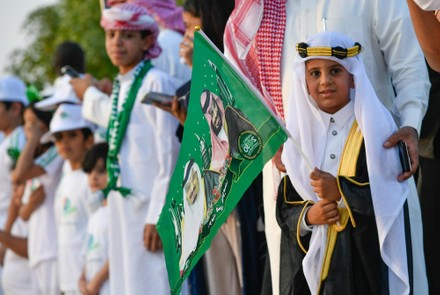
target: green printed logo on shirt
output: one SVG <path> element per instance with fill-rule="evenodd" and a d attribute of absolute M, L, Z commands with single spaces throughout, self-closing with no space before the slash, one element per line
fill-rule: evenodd
<path fill-rule="evenodd" d="M 72 204 L 69 198 L 65 197 L 64 199 L 63 210 L 63 215 L 65 216 L 73 214 L 77 211 L 77 208 L 74 206 Z"/>

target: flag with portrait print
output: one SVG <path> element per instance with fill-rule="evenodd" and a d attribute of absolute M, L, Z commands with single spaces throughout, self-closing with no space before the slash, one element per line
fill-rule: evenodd
<path fill-rule="evenodd" d="M 196 31 L 194 41 L 194 56 L 190 98 L 180 154 L 170 184 L 166 202 L 157 225 L 163 244 L 171 292 L 175 294 L 179 293 L 183 282 L 199 259 L 209 247 L 212 239 L 252 182 L 261 172 L 266 162 L 270 160 L 278 149 L 287 139 L 287 133 L 279 120 L 265 104 L 259 93 L 246 78 L 237 72 L 202 31 Z"/>

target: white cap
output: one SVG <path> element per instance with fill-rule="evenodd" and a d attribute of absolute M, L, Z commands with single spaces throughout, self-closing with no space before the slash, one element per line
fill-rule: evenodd
<path fill-rule="evenodd" d="M 26 106 L 29 104 L 26 94 L 26 87 L 23 81 L 15 76 L 5 76 L 0 78 L 0 101 L 19 102 Z"/>
<path fill-rule="evenodd" d="M 58 132 L 88 128 L 93 132 L 95 128 L 94 124 L 84 119 L 82 115 L 82 105 L 66 104 L 61 104 L 57 109 L 51 121 L 50 126 L 50 131 L 49 131 L 41 137 L 40 142 L 43 144 L 54 140 L 53 134 Z"/>
<path fill-rule="evenodd" d="M 79 100 L 74 91 L 70 83 L 71 77 L 65 74 L 64 76 L 57 78 L 55 82 L 53 95 L 52 95 L 45 99 L 35 104 L 35 107 L 41 110 L 46 111 L 54 110 L 58 104 L 64 103 L 64 102 L 76 104 L 81 104 L 80 100 Z"/>

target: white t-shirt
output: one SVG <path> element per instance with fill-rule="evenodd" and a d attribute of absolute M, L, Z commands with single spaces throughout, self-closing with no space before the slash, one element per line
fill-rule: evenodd
<path fill-rule="evenodd" d="M 55 212 L 58 228 L 58 263 L 59 269 L 60 287 L 63 292 L 70 291 L 78 291 L 78 283 L 84 264 L 83 258 L 81 254 L 82 244 L 86 237 L 88 219 L 90 214 L 87 203 L 89 193 L 87 175 L 80 169 L 76 169 L 64 174 L 55 193 Z"/>
<path fill-rule="evenodd" d="M 88 282 L 93 279 L 97 272 L 101 269 L 108 259 L 109 233 L 109 211 L 107 206 L 100 206 L 91 216 L 88 223 L 86 244 L 84 244 L 84 248 L 86 263 L 86 278 Z M 110 294 L 109 281 L 107 280 L 101 287 L 99 294 L 104 295 Z"/>
<path fill-rule="evenodd" d="M 13 149 L 17 151 L 21 151 L 24 146 L 26 141 L 23 129 L 20 125 L 9 135 L 4 137 L 0 144 L 0 229 L 3 229 L 7 215 L 7 213 L 12 195 L 12 191 L 11 172 L 14 165 L 14 161 L 8 153 L 8 149 Z"/>
<path fill-rule="evenodd" d="M 418 6 L 424 10 L 431 11 L 437 10 L 440 9 L 440 1 L 436 0 L 414 0 L 414 1 Z"/>
<path fill-rule="evenodd" d="M 29 267 L 35 267 L 39 262 L 50 259 L 56 258 L 57 254 L 57 239 L 56 226 L 54 212 L 54 203 L 55 193 L 60 179 L 63 163 L 63 159 L 58 154 L 54 145 L 42 155 L 35 160 L 35 164 L 43 168 L 46 173 L 36 178 L 27 181 L 25 191 L 23 197 L 23 202 L 27 203 L 32 192 L 42 184 L 46 195 L 44 201 L 32 214 L 29 220 L 28 251 Z"/>
<path fill-rule="evenodd" d="M 28 264 L 28 260 L 25 258 L 8 249 L 5 254 L 3 270 L 2 275 L 2 283 L 4 294 L 8 295 L 12 295 L 35 294 L 31 277 L 30 269 Z M 11 234 L 15 236 L 22 237 L 26 237 L 28 233 L 28 227 L 26 222 L 19 218 L 17 218 L 11 230 Z"/>

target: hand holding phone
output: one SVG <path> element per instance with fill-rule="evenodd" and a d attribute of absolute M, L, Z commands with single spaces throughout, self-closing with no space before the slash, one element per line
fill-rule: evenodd
<path fill-rule="evenodd" d="M 144 97 L 141 102 L 147 104 L 153 104 L 153 102 L 154 102 L 165 105 L 171 105 L 172 99 L 173 101 L 173 96 L 157 92 L 148 92 Z"/>
<path fill-rule="evenodd" d="M 190 91 L 191 81 L 189 81 L 185 83 L 178 88 L 175 93 L 178 99 L 180 106 L 187 110 L 188 106 L 189 96 Z"/>
<path fill-rule="evenodd" d="M 65 74 L 69 75 L 72 78 L 79 78 L 80 76 L 80 75 L 74 68 L 69 65 L 68 65 L 61 67 L 61 72 L 64 76 Z"/>
<path fill-rule="evenodd" d="M 411 166 L 411 162 L 408 150 L 407 145 L 404 141 L 399 141 L 397 145 L 399 153 L 399 156 L 403 172 L 403 173 L 408 172 L 410 172 L 412 168 Z"/>

